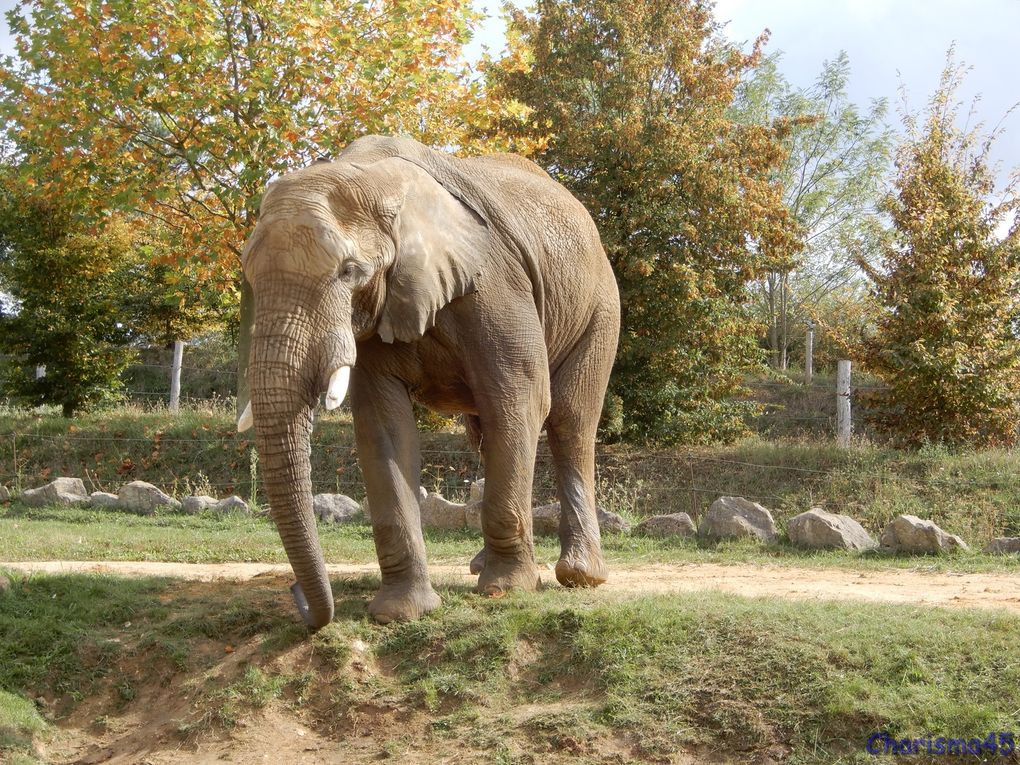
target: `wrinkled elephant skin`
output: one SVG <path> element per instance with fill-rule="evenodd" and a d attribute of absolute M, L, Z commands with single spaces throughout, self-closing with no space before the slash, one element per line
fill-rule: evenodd
<path fill-rule="evenodd" d="M 512 154 L 460 159 L 406 139 L 371 136 L 353 142 L 334 162 L 319 162 L 281 177 L 264 194 L 258 223 L 242 254 L 243 271 L 254 305 L 242 310 L 252 323 L 242 330 L 251 353 L 242 360 L 251 394 L 238 425 L 254 426 L 269 503 L 298 583 L 294 592 L 306 622 L 315 629 L 332 620 L 333 602 L 313 515 L 309 456 L 313 409 L 324 392 L 328 409 L 339 405 L 349 389 L 358 452 L 370 504 L 382 586 L 368 609 L 379 622 L 417 618 L 440 604 L 428 578 L 418 505 L 421 458 L 411 398 L 442 413 L 462 412 L 487 468 L 482 510 L 484 554 L 478 559 L 478 592 L 493 596 L 538 587 L 530 514 L 533 471 L 539 432 L 545 427 L 559 483 L 561 552 L 555 575 L 566 586 L 594 586 L 606 580 L 594 499 L 594 439 L 619 332 L 619 297 L 596 227 L 583 207 L 536 165 Z"/>

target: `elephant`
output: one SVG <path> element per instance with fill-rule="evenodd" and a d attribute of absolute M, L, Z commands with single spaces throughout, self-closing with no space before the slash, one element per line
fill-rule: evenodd
<path fill-rule="evenodd" d="M 531 493 L 537 445 L 544 427 L 554 464 L 562 513 L 556 578 L 565 586 L 597 586 L 608 579 L 595 512 L 594 461 L 596 431 L 618 340 L 620 321 L 619 291 L 595 224 L 583 205 L 535 163 L 511 153 L 459 158 L 404 137 L 368 136 L 355 140 L 334 158 L 288 172 L 266 188 L 256 225 L 242 250 L 242 271 L 254 303 L 241 313 L 250 317 L 250 351 L 240 359 L 251 395 L 245 406 L 239 394 L 239 431 L 254 426 L 266 497 L 297 581 L 291 589 L 306 624 L 315 630 L 332 621 L 333 599 L 312 510 L 310 439 L 314 411 L 323 393 L 327 410 L 341 405 L 349 386 L 356 445 L 368 498 L 382 585 L 367 609 L 378 623 L 417 619 L 441 604 L 429 578 L 418 506 L 421 459 L 412 399 L 443 414 L 462 413 L 479 447 L 487 477 L 481 514 L 485 553 L 475 560 L 478 593 L 496 598 L 510 590 L 535 590 L 540 583 L 531 527 Z"/>

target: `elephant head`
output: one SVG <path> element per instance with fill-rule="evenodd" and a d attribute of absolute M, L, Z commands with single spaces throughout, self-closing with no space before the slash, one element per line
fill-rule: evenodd
<path fill-rule="evenodd" d="M 242 350 L 241 368 L 246 368 L 250 402 L 239 401 L 239 431 L 254 425 L 267 498 L 297 581 L 293 591 L 305 621 L 315 629 L 332 620 L 333 601 L 313 514 L 310 462 L 311 415 L 323 392 L 328 410 L 343 402 L 353 367 L 357 364 L 357 342 L 378 334 L 384 342 L 414 342 L 433 325 L 437 312 L 447 303 L 474 290 L 488 247 L 488 227 L 484 219 L 414 159 L 376 155 L 320 163 L 289 173 L 270 186 L 263 199 L 258 223 L 242 251 L 242 268 L 255 307 L 242 306 L 242 316 L 250 319 L 250 354 Z M 442 154 L 429 161 L 440 163 Z"/>

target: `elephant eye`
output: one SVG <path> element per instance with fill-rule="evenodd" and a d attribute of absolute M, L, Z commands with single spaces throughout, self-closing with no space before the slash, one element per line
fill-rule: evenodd
<path fill-rule="evenodd" d="M 348 261 L 340 267 L 339 276 L 341 280 L 348 281 L 356 275 L 357 269 L 353 262 Z"/>

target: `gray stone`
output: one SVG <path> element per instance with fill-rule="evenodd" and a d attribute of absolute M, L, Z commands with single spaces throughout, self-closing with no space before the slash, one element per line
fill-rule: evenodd
<path fill-rule="evenodd" d="M 189 514 L 197 514 L 215 507 L 218 501 L 216 498 L 206 495 L 194 495 L 186 497 L 182 500 L 182 512 Z"/>
<path fill-rule="evenodd" d="M 324 494 L 313 496 L 313 510 L 315 517 L 326 523 L 347 523 L 356 520 L 362 512 L 362 508 L 354 499 L 342 494 Z"/>
<path fill-rule="evenodd" d="M 11 494 L 9 490 L 6 486 L 0 485 L 0 502 L 5 502 L 11 499 Z"/>
<path fill-rule="evenodd" d="M 238 513 L 249 514 L 250 510 L 247 502 L 237 495 L 232 495 L 217 501 L 213 509 L 217 512 L 222 514 L 233 513 Z"/>
<path fill-rule="evenodd" d="M 995 554 L 1015 554 L 1020 553 L 1020 537 L 1002 537 L 993 539 L 984 549 L 984 553 Z"/>
<path fill-rule="evenodd" d="M 466 525 L 465 508 L 464 504 L 453 502 L 444 498 L 440 493 L 431 492 L 420 504 L 420 510 L 421 524 L 423 528 L 448 529 L 460 529 Z"/>
<path fill-rule="evenodd" d="M 719 497 L 710 507 L 698 530 L 699 536 L 710 539 L 720 539 L 754 537 L 766 542 L 773 542 L 777 536 L 774 520 L 769 510 L 761 505 L 741 497 Z"/>
<path fill-rule="evenodd" d="M 181 509 L 181 503 L 150 483 L 144 481 L 136 480 L 127 484 L 120 489 L 119 494 L 118 506 L 124 510 L 142 515 L 152 515 L 159 509 L 177 510 Z"/>
<path fill-rule="evenodd" d="M 694 522 L 688 514 L 683 512 L 673 514 L 652 516 L 644 519 L 635 527 L 634 532 L 644 536 L 660 538 L 689 537 L 695 535 L 697 531 Z"/>
<path fill-rule="evenodd" d="M 116 508 L 119 504 L 119 499 L 118 495 L 107 492 L 96 491 L 89 495 L 89 504 L 95 508 Z"/>
<path fill-rule="evenodd" d="M 88 502 L 89 496 L 81 479 L 70 477 L 59 477 L 46 485 L 23 492 L 20 498 L 24 504 L 36 507 L 55 504 L 64 505 L 74 505 Z"/>
<path fill-rule="evenodd" d="M 465 508 L 465 521 L 467 527 L 480 531 L 482 530 L 481 516 L 482 506 L 482 500 L 468 502 Z"/>
<path fill-rule="evenodd" d="M 560 518 L 560 506 L 559 502 L 539 506 L 532 508 L 533 529 L 535 534 L 546 534 L 551 535 L 558 534 Z"/>
<path fill-rule="evenodd" d="M 900 515 L 889 523 L 881 535 L 881 547 L 886 551 L 916 553 L 939 553 L 960 549 L 964 550 L 969 549 L 965 542 L 958 536 L 946 533 L 930 520 L 924 520 L 912 515 Z"/>
<path fill-rule="evenodd" d="M 555 535 L 559 533 L 560 516 L 561 512 L 560 503 L 556 502 L 545 505 L 534 507 L 532 511 L 533 527 L 535 533 L 540 534 Z M 601 533 L 615 532 L 620 533 L 628 531 L 630 527 L 628 522 L 619 515 L 597 506 L 595 511 Z"/>
<path fill-rule="evenodd" d="M 481 501 L 483 497 L 485 480 L 484 478 L 471 482 L 470 491 L 469 502 Z"/>
<path fill-rule="evenodd" d="M 616 513 L 608 511 L 603 508 L 596 506 L 596 515 L 600 530 L 603 534 L 609 532 L 624 533 L 630 530 L 630 524 L 623 517 Z"/>
<path fill-rule="evenodd" d="M 788 523 L 787 530 L 790 541 L 796 546 L 814 549 L 840 549 L 860 551 L 876 548 L 877 543 L 856 520 L 845 515 L 831 513 L 819 508 L 813 508 L 792 518 Z"/>

